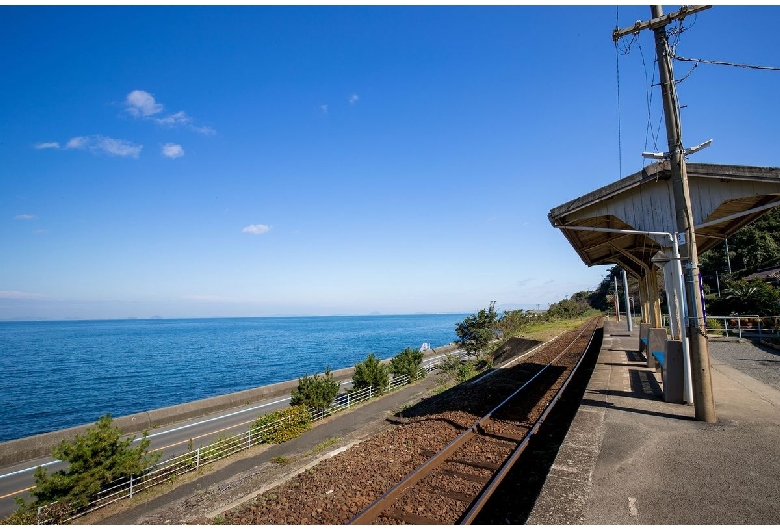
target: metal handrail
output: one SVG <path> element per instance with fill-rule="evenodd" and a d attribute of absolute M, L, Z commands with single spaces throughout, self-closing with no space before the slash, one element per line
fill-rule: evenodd
<path fill-rule="evenodd" d="M 707 315 L 707 321 L 706 330 L 708 335 L 714 336 L 719 334 L 722 336 L 729 337 L 733 334 L 740 339 L 747 337 L 756 337 L 760 340 L 767 337 L 771 337 L 780 338 L 780 315 L 759 315 Z M 662 320 L 664 327 L 668 327 L 669 315 L 664 315 Z M 716 327 L 708 325 L 712 322 L 722 322 L 722 327 Z M 755 322 L 755 326 L 750 324 Z"/>

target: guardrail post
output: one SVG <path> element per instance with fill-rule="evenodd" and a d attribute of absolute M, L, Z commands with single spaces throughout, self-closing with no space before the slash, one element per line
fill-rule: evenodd
<path fill-rule="evenodd" d="M 728 337 L 728 319 L 726 318 L 724 318 L 724 322 L 725 336 Z"/>
<path fill-rule="evenodd" d="M 200 469 L 199 468 L 200 452 L 200 447 L 198 447 L 198 448 L 196 451 L 196 470 Z"/>
<path fill-rule="evenodd" d="M 350 408 L 350 394 L 348 393 L 346 394 L 347 400 L 347 408 Z"/>
<path fill-rule="evenodd" d="M 737 318 L 738 330 L 738 335 L 741 340 L 742 336 L 741 319 L 740 317 L 739 317 Z"/>
<path fill-rule="evenodd" d="M 129 494 L 129 498 L 132 498 L 133 496 L 133 476 L 131 473 L 130 477 Z"/>
<path fill-rule="evenodd" d="M 372 393 L 373 387 L 371 386 L 369 386 L 369 399 L 373 398 L 372 397 Z"/>
<path fill-rule="evenodd" d="M 759 341 L 762 340 L 762 332 L 761 323 L 761 319 L 759 316 L 758 321 L 758 327 Z"/>
<path fill-rule="evenodd" d="M 37 509 L 37 511 L 36 524 L 39 525 L 41 524 L 40 519 L 40 515 L 43 507 L 41 506 L 40 505 Z"/>

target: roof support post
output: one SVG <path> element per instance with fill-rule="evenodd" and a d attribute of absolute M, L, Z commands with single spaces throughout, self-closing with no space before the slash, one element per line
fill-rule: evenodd
<path fill-rule="evenodd" d="M 622 279 L 624 290 L 624 294 L 626 310 L 627 326 L 627 330 L 630 334 L 633 330 L 633 324 L 631 316 L 631 309 L 629 297 L 627 276 L 625 268 L 622 268 Z"/>
<path fill-rule="evenodd" d="M 659 291 L 657 277 L 655 270 L 651 268 L 650 272 L 647 275 L 647 279 L 649 300 L 651 304 L 650 319 L 651 327 L 656 328 L 662 327 L 662 320 Z"/>
<path fill-rule="evenodd" d="M 639 282 L 639 293 L 641 308 L 642 318 L 641 322 L 648 324 L 650 323 L 650 307 L 647 283 L 647 277 L 649 273 L 647 269 L 645 269 Z"/>

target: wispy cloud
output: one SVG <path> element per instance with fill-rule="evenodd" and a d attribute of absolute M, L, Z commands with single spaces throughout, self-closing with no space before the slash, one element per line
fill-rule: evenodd
<path fill-rule="evenodd" d="M 172 143 L 166 143 L 162 148 L 162 152 L 163 156 L 173 159 L 178 158 L 184 155 L 184 151 L 181 145 Z"/>
<path fill-rule="evenodd" d="M 162 112 L 164 106 L 156 101 L 153 95 L 143 90 L 134 90 L 128 94 L 126 98 L 127 109 L 130 114 L 137 117 L 147 117 Z"/>
<path fill-rule="evenodd" d="M 271 228 L 270 226 L 259 224 L 254 225 L 250 225 L 243 228 L 242 231 L 243 233 L 247 233 L 255 235 L 259 235 L 267 233 Z"/>
<path fill-rule="evenodd" d="M 155 115 L 162 113 L 166 107 L 161 103 L 157 102 L 152 94 L 143 90 L 134 90 L 127 95 L 126 100 L 127 110 L 133 117 L 148 119 L 153 121 L 164 127 L 185 127 L 195 132 L 206 135 L 216 134 L 214 129 L 208 126 L 203 126 L 195 125 L 194 119 L 184 111 L 179 111 L 160 117 L 155 117 Z"/>
<path fill-rule="evenodd" d="M 79 149 L 85 147 L 87 143 L 87 137 L 74 137 L 67 142 L 65 146 L 66 149 Z"/>
<path fill-rule="evenodd" d="M 354 104 L 359 100 L 359 96 L 356 94 L 352 94 L 349 98 L 348 100 L 350 104 Z"/>
<path fill-rule="evenodd" d="M 47 234 L 48 232 L 48 230 L 44 229 L 37 229 L 33 231 L 33 234 Z"/>
<path fill-rule="evenodd" d="M 21 214 L 15 216 L 14 219 L 19 220 L 30 220 L 37 219 L 37 216 L 33 214 Z"/>
<path fill-rule="evenodd" d="M 44 298 L 44 295 L 37 293 L 32 293 L 17 291 L 0 291 L 0 299 L 17 300 L 27 300 L 40 299 Z"/>
<path fill-rule="evenodd" d="M 161 118 L 154 118 L 155 121 L 160 124 L 166 126 L 173 126 L 185 124 L 189 124 L 192 122 L 192 118 L 183 111 L 180 111 L 165 117 Z"/>
<path fill-rule="evenodd" d="M 324 104 L 320 106 L 321 110 L 322 110 L 323 114 L 328 114 L 328 105 L 326 104 Z"/>
<path fill-rule="evenodd" d="M 39 150 L 44 149 L 59 149 L 61 145 L 57 142 L 41 142 L 36 144 L 35 144 L 34 148 Z"/>
<path fill-rule="evenodd" d="M 198 126 L 190 125 L 189 128 L 194 131 L 201 134 L 206 135 L 212 135 L 216 134 L 216 130 L 211 127 L 207 126 Z"/>
<path fill-rule="evenodd" d="M 110 138 L 100 135 L 94 135 L 86 136 L 75 137 L 69 140 L 66 145 L 66 149 L 85 149 L 94 152 L 101 152 L 115 156 L 137 158 L 142 150 L 143 146 L 127 140 Z"/>

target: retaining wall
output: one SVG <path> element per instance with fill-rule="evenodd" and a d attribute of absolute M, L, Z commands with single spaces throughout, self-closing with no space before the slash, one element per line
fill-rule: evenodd
<path fill-rule="evenodd" d="M 134 434 L 170 424 L 256 403 L 265 400 L 289 396 L 292 390 L 296 388 L 299 380 L 295 379 L 224 395 L 115 418 L 113 423 L 127 434 Z M 63 440 L 72 439 L 94 425 L 93 423 L 0 443 L 0 466 L 7 466 L 26 461 L 51 455 L 54 448 Z M 354 366 L 332 371 L 334 378 L 339 381 L 351 378 L 354 372 Z M 429 350 L 425 354 L 425 358 L 453 351 L 458 348 L 453 344 Z"/>

